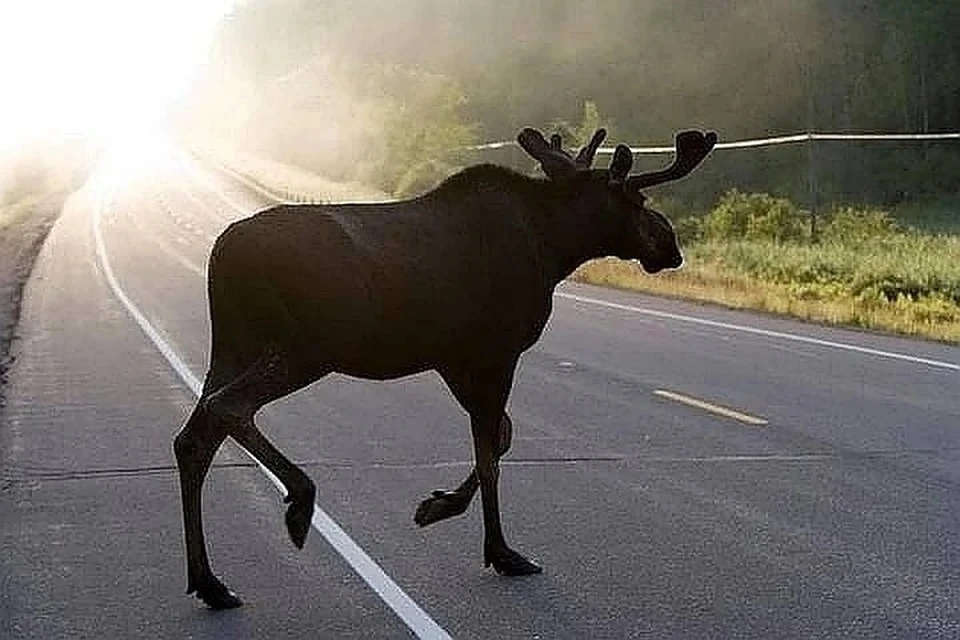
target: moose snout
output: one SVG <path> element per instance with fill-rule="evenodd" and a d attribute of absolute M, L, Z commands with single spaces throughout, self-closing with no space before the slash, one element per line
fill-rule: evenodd
<path fill-rule="evenodd" d="M 671 251 L 663 253 L 651 259 L 639 259 L 640 264 L 645 271 L 650 274 L 655 274 L 666 269 L 675 269 L 680 267 L 683 263 L 683 257 L 678 248 Z"/>
<path fill-rule="evenodd" d="M 681 267 L 684 261 L 682 254 L 679 249 L 676 249 L 669 258 L 665 267 L 663 268 L 671 269 L 675 269 Z"/>

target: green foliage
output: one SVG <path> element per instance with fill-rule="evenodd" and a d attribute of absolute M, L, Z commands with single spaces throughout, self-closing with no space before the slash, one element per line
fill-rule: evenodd
<path fill-rule="evenodd" d="M 764 282 L 796 287 L 807 297 L 833 297 L 846 296 L 879 304 L 909 301 L 937 300 L 960 306 L 960 237 L 898 233 L 851 242 L 838 241 L 819 245 L 781 244 L 770 241 L 743 241 L 709 242 L 689 248 L 692 260 L 716 265 L 720 268 Z"/>
<path fill-rule="evenodd" d="M 799 210 L 786 201 L 763 194 L 746 194 L 730 191 L 704 220 L 706 242 L 693 247 L 692 254 L 695 259 L 758 281 L 785 286 L 796 299 L 854 299 L 868 306 L 899 305 L 901 311 L 917 322 L 931 322 L 938 318 L 949 318 L 951 323 L 960 317 L 960 237 L 903 231 L 886 211 L 871 208 L 839 207 L 829 215 L 818 245 L 797 241 L 804 239 L 793 224 Z M 785 226 L 789 233 L 779 231 Z"/>
<path fill-rule="evenodd" d="M 611 0 L 588 10 L 582 0 L 524 3 L 505 0 L 406 0 L 400 10 L 386 12 L 381 0 L 261 0 L 238 2 L 215 39 L 209 67 L 200 83 L 211 103 L 196 131 L 222 130 L 223 140 L 328 173 L 333 166 L 345 176 L 361 163 L 369 176 L 363 136 L 352 134 L 366 126 L 380 131 L 381 120 L 369 117 L 369 103 L 378 105 L 392 125 L 418 130 L 432 113 L 419 98 L 425 81 L 407 72 L 448 79 L 468 98 L 455 109 L 458 123 L 477 126 L 485 140 L 512 139 L 521 126 L 554 123 L 572 147 L 583 143 L 597 125 L 617 122 L 616 143 L 664 143 L 679 129 L 694 126 L 715 129 L 725 141 L 804 129 L 859 132 L 953 131 L 960 128 L 960 45 L 957 0 L 859 2 L 767 0 L 761 10 L 746 10 L 736 3 Z M 713 154 L 692 180 L 665 187 L 697 203 L 711 202 L 729 187 L 788 195 L 797 203 L 811 208 L 810 182 L 821 207 L 833 202 L 897 203 L 957 193 L 960 152 L 954 142 L 859 144 L 844 141 L 789 145 Z M 405 165 L 378 181 L 391 188 L 436 150 L 418 148 L 417 133 L 410 130 L 396 146 Z M 356 87 L 374 64 L 404 70 L 390 88 L 366 93 Z M 355 65 L 333 84 L 325 66 Z M 779 224 L 769 219 L 755 233 L 777 236 Z M 500 162 L 510 157 L 499 151 L 483 158 Z M 659 164 L 659 158 L 637 158 L 637 165 Z M 259 137 L 253 132 L 280 128 Z"/>
<path fill-rule="evenodd" d="M 469 147 L 478 143 L 478 126 L 464 120 L 461 113 L 467 102 L 466 95 L 459 83 L 445 76 L 424 73 L 413 69 L 394 65 L 370 67 L 367 90 L 380 96 L 386 141 L 385 149 L 374 169 L 373 176 L 379 187 L 398 196 L 405 196 L 424 191 L 469 162 L 473 158 Z"/>
<path fill-rule="evenodd" d="M 768 240 L 779 243 L 801 239 L 804 233 L 804 222 L 809 215 L 785 198 L 778 198 L 765 193 L 743 193 L 733 188 L 723 195 L 717 205 L 706 217 L 703 223 L 705 237 L 712 240 Z"/>
<path fill-rule="evenodd" d="M 898 225 L 888 212 L 879 209 L 842 206 L 833 211 L 822 231 L 822 240 L 829 242 L 840 242 L 854 245 L 870 239 L 876 239 L 887 238 L 899 231 Z"/>
<path fill-rule="evenodd" d="M 691 212 L 690 207 L 678 199 L 667 196 L 660 192 L 649 197 L 646 203 L 648 207 L 657 211 L 666 216 L 671 222 L 682 246 L 701 241 L 704 236 L 704 217 Z"/>
<path fill-rule="evenodd" d="M 601 115 L 596 102 L 587 98 L 584 102 L 580 121 L 576 124 L 572 124 L 566 120 L 559 118 L 555 118 L 548 122 L 546 129 L 549 133 L 559 133 L 562 137 L 564 146 L 569 149 L 582 147 L 589 142 L 596 130 L 602 127 L 607 129 L 608 137 L 612 137 L 613 121 Z"/>
<path fill-rule="evenodd" d="M 686 245 L 703 240 L 704 235 L 704 227 L 702 218 L 694 216 L 683 216 L 672 220 L 675 231 L 682 245 Z"/>

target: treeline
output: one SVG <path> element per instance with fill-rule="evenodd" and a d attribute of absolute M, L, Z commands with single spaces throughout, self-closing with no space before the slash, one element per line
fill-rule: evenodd
<path fill-rule="evenodd" d="M 373 0 L 250 0 L 240 3 L 219 32 L 212 62 L 187 120 L 196 129 L 226 137 L 252 149 L 332 174 L 371 180 L 392 191 L 416 191 L 462 163 L 478 160 L 462 148 L 480 140 L 509 139 L 524 125 L 560 128 L 576 139 L 587 125 L 601 123 L 611 128 L 611 139 L 636 144 L 665 142 L 676 130 L 693 126 L 715 128 L 725 140 L 807 130 L 858 132 L 955 131 L 960 129 L 960 8 L 956 0 L 758 0 L 723 3 L 694 0 L 607 1 L 409 0 L 394 5 Z M 810 153 L 802 147 L 717 153 L 694 187 L 678 186 L 672 197 L 702 202 L 732 187 L 780 193 L 815 207 L 817 199 L 885 202 L 953 193 L 960 189 L 960 144 L 863 145 L 821 143 Z M 496 161 L 523 162 L 513 155 Z"/>

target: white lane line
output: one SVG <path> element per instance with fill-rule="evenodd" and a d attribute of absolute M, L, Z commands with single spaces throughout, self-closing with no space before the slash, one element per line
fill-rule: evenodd
<path fill-rule="evenodd" d="M 649 309 L 558 291 L 554 296 L 583 303 L 677 321 L 746 333 L 859 353 L 878 357 L 924 365 L 935 368 L 956 371 L 960 371 L 960 364 L 870 348 L 851 344 L 819 339 L 807 336 L 758 328 Z"/>
<path fill-rule="evenodd" d="M 148 235 L 147 241 L 152 243 L 159 249 L 169 257 L 189 271 L 201 278 L 205 277 L 205 273 L 201 268 L 156 235 Z"/>
<path fill-rule="evenodd" d="M 736 420 L 754 426 L 762 426 L 768 424 L 768 420 L 758 417 L 752 416 L 724 406 L 719 405 L 686 395 L 662 389 L 657 389 L 652 392 L 656 395 L 662 397 L 718 415 Z"/>
<path fill-rule="evenodd" d="M 442 640 L 451 639 L 450 635 L 441 627 L 408 595 L 383 570 L 316 502 L 311 524 L 346 561 L 351 567 L 397 615 L 418 638 Z M 100 184 L 93 214 L 93 229 L 97 259 L 111 289 L 144 333 L 164 357 L 194 395 L 199 396 L 202 388 L 200 379 L 194 375 L 187 365 L 121 288 L 113 270 L 103 239 L 100 222 L 101 214 L 106 204 L 106 185 Z M 283 484 L 250 454 L 240 447 L 253 460 L 282 493 Z"/>

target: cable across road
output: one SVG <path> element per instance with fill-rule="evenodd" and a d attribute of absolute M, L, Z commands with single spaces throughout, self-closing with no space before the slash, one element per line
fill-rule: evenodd
<path fill-rule="evenodd" d="M 887 141 L 892 142 L 901 141 L 927 141 L 960 140 L 960 132 L 928 133 L 838 133 L 805 132 L 797 134 L 722 142 L 717 143 L 714 148 L 719 150 L 728 149 L 754 148 L 814 141 Z M 661 154 L 672 153 L 676 150 L 672 144 L 668 146 L 634 146 L 629 149 L 635 154 Z M 492 142 L 469 146 L 469 150 L 495 150 L 519 145 L 514 140 Z M 616 147 L 599 147 L 597 154 L 612 154 Z"/>

